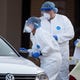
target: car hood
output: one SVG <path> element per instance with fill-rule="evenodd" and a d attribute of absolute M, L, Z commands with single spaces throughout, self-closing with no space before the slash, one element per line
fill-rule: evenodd
<path fill-rule="evenodd" d="M 25 59 L 22 57 L 0 57 L 0 73 L 7 73 L 20 74 L 37 74 L 43 72 L 43 70 L 34 64 L 34 63 L 27 59 Z"/>

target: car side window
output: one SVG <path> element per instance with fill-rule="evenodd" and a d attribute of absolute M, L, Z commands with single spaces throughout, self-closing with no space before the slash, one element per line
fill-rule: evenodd
<path fill-rule="evenodd" d="M 16 56 L 17 58 L 17 54 L 11 49 L 11 47 L 0 38 L 0 56 Z"/>

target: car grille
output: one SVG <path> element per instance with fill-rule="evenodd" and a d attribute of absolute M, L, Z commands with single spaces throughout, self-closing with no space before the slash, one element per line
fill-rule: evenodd
<path fill-rule="evenodd" d="M 34 74 L 29 74 L 31 75 L 27 74 L 28 75 L 22 74 L 11 74 L 13 75 L 15 80 L 35 80 L 36 79 L 36 75 Z M 0 80 L 5 80 L 5 78 L 7 74 L 0 74 Z"/>

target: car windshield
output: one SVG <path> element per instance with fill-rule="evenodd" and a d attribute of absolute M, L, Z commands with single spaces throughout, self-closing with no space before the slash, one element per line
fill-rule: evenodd
<path fill-rule="evenodd" d="M 13 56 L 18 57 L 18 56 L 15 52 L 4 40 L 0 38 L 0 56 Z"/>

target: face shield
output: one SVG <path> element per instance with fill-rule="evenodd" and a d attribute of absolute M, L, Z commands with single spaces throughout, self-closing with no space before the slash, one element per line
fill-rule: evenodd
<path fill-rule="evenodd" d="M 36 29 L 40 27 L 41 25 L 41 20 L 39 18 L 35 17 L 30 17 L 25 23 L 24 29 L 23 32 L 31 33 L 33 29 Z"/>
<path fill-rule="evenodd" d="M 33 29 L 33 26 L 30 22 L 30 24 L 26 21 L 25 23 L 23 32 L 26 33 L 31 33 Z"/>

